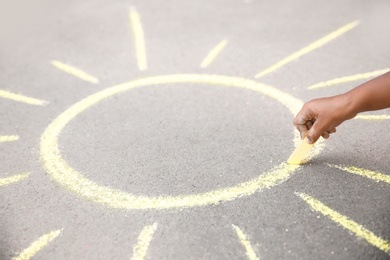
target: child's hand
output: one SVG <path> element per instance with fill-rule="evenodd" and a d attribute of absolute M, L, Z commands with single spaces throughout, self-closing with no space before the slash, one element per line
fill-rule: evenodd
<path fill-rule="evenodd" d="M 336 127 L 346 120 L 354 118 L 357 113 L 368 111 L 390 108 L 390 71 L 382 75 L 369 81 L 351 90 L 344 94 L 326 98 L 315 99 L 309 102 L 305 103 L 302 109 L 296 116 L 294 120 L 294 124 L 299 131 L 302 139 L 307 135 L 308 142 L 313 143 L 317 141 L 319 137 L 329 138 L 330 134 L 336 132 Z"/>
<path fill-rule="evenodd" d="M 306 136 L 309 143 L 315 143 L 319 138 L 321 136 L 326 139 L 332 134 L 336 132 L 336 127 L 346 120 L 355 117 L 356 113 L 353 112 L 352 103 L 347 95 L 339 95 L 332 97 L 315 99 L 304 104 L 303 108 L 301 110 L 296 116 L 294 120 L 294 124 L 299 131 L 302 139 Z"/>

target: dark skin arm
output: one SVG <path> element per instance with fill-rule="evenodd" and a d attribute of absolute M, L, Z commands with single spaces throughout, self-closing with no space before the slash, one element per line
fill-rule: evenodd
<path fill-rule="evenodd" d="M 294 120 L 294 124 L 299 131 L 302 139 L 306 136 L 309 143 L 315 143 L 322 135 L 325 139 L 329 138 L 330 134 L 336 132 L 336 127 L 338 126 L 346 120 L 354 118 L 359 113 L 363 112 L 390 108 L 390 71 L 353 89 L 343 94 L 330 97 L 315 99 L 304 104 L 303 108 L 301 110 L 296 116 Z"/>

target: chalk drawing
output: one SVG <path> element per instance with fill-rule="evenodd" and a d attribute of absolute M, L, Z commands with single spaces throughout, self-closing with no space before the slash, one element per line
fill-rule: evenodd
<path fill-rule="evenodd" d="M 355 167 L 348 167 L 337 165 L 328 164 L 328 166 L 335 168 L 351 173 L 358 175 L 378 181 L 386 182 L 386 183 L 390 184 L 390 175 L 388 175 L 374 171 L 373 171 L 366 169 Z"/>
<path fill-rule="evenodd" d="M 154 225 L 145 226 L 139 235 L 137 244 L 133 247 L 133 255 L 131 259 L 132 260 L 141 260 L 145 259 L 150 243 L 157 228 L 157 223 L 152 224 Z"/>
<path fill-rule="evenodd" d="M 353 119 L 359 119 L 363 120 L 376 121 L 386 120 L 390 119 L 390 116 L 388 115 L 358 115 Z"/>
<path fill-rule="evenodd" d="M 3 98 L 19 102 L 27 104 L 34 105 L 44 106 L 48 104 L 50 102 L 46 101 L 37 99 L 29 97 L 19 94 L 14 93 L 4 90 L 0 90 L 0 97 Z"/>
<path fill-rule="evenodd" d="M 28 177 L 29 175 L 29 173 L 22 173 L 20 174 L 14 175 L 9 177 L 1 178 L 0 179 L 0 186 L 4 186 L 21 181 Z"/>
<path fill-rule="evenodd" d="M 15 260 L 27 260 L 34 256 L 35 254 L 46 246 L 53 240 L 61 233 L 61 230 L 56 230 L 42 236 L 35 241 L 27 248 L 20 253 L 17 257 L 13 258 Z"/>
<path fill-rule="evenodd" d="M 84 177 L 83 173 L 74 169 L 62 158 L 58 143 L 59 136 L 64 128 L 79 115 L 91 107 L 106 99 L 141 87 L 165 84 L 202 84 L 245 89 L 261 93 L 279 102 L 287 108 L 293 115 L 297 114 L 303 105 L 302 101 L 278 89 L 262 83 L 242 78 L 217 75 L 193 74 L 176 74 L 150 77 L 131 81 L 108 88 L 91 95 L 76 103 L 60 114 L 45 130 L 41 137 L 40 144 L 40 155 L 44 168 L 48 172 L 52 179 L 71 191 L 89 200 L 112 208 L 129 209 L 161 209 L 186 208 L 216 204 L 251 195 L 273 187 L 289 179 L 302 166 L 296 165 L 290 165 L 284 162 L 248 181 L 236 184 L 232 186 L 202 193 L 173 196 L 137 196 L 113 188 L 100 185 Z M 359 224 L 335 211 L 316 199 L 304 193 L 294 193 L 305 201 L 313 210 L 317 211 L 369 243 L 390 254 L 390 243 L 374 234 Z M 326 44 L 356 27 L 360 21 L 355 21 L 336 30 L 292 54 L 255 75 L 258 79 L 275 71 Z M 134 46 L 139 70 L 143 71 L 148 68 L 144 34 L 140 17 L 136 9 L 132 7 L 129 13 L 130 26 L 133 33 Z M 132 260 L 146 259 L 148 249 L 157 228 L 157 222 L 143 228 L 133 249 Z M 61 234 L 61 230 L 56 230 L 40 237 L 13 259 L 21 260 L 29 259 Z M 329 81 L 321 82 L 308 87 L 310 90 L 368 78 L 382 74 L 390 69 L 386 69 L 334 79 Z M 53 60 L 52 65 L 62 71 L 91 83 L 100 83 L 97 78 L 81 70 L 67 64 Z M 383 182 L 390 183 L 390 176 L 380 173 L 355 167 L 346 167 L 334 165 L 328 166 Z M 9 92 L 4 90 L 0 90 L 0 97 L 28 104 L 44 106 L 49 102 Z M 259 259 L 248 237 L 238 226 L 231 225 L 246 252 L 248 259 Z M 217 57 L 228 44 L 226 38 L 216 45 L 203 60 L 200 67 L 207 68 Z M 28 177 L 29 173 L 20 174 L 0 179 L 0 187 L 23 180 Z M 390 118 L 386 115 L 378 116 L 359 115 L 355 118 L 369 120 L 382 120 Z M 324 145 L 319 141 L 312 150 L 310 158 L 320 153 Z M 0 136 L 0 142 L 7 142 L 19 140 L 19 136 L 12 135 L 8 136 Z M 294 135 L 294 142 L 296 147 L 301 141 L 299 135 L 295 130 Z"/>
<path fill-rule="evenodd" d="M 275 71 L 280 68 L 289 63 L 314 50 L 318 48 L 340 36 L 352 29 L 356 27 L 359 23 L 359 21 L 354 21 L 334 31 L 320 39 L 316 41 L 296 52 L 292 54 L 263 71 L 259 72 L 255 77 L 255 78 L 259 78 L 264 76 L 270 73 Z"/>
<path fill-rule="evenodd" d="M 56 67 L 58 69 L 64 72 L 83 80 L 94 84 L 99 83 L 99 80 L 95 77 L 94 77 L 87 73 L 83 71 L 68 64 L 63 63 L 59 61 L 54 60 L 50 62 L 52 63 L 52 65 Z"/>
<path fill-rule="evenodd" d="M 248 196 L 279 184 L 288 179 L 300 166 L 283 163 L 251 180 L 229 187 L 198 194 L 171 196 L 159 196 L 155 197 L 137 196 L 112 188 L 102 186 L 84 177 L 83 174 L 74 169 L 62 158 L 58 145 L 58 136 L 66 125 L 81 113 L 90 107 L 109 97 L 140 87 L 160 84 L 193 83 L 242 88 L 259 92 L 280 102 L 293 114 L 297 113 L 304 103 L 292 96 L 273 87 L 254 81 L 240 78 L 216 75 L 178 74 L 144 78 L 132 81 L 108 88 L 89 96 L 73 105 L 57 117 L 47 128 L 41 136 L 40 149 L 41 158 L 45 169 L 53 179 L 68 189 L 90 200 L 112 208 L 135 209 L 162 209 L 201 206 L 220 203 L 226 201 L 230 201 L 243 196 Z M 322 146 L 317 146 L 317 154 L 320 150 Z M 294 138 L 300 140 L 298 133 Z"/>
<path fill-rule="evenodd" d="M 133 33 L 135 49 L 137 60 L 139 70 L 142 71 L 146 70 L 148 66 L 147 65 L 146 50 L 145 43 L 144 34 L 139 14 L 138 13 L 134 7 L 133 6 L 130 10 L 129 18 L 130 20 L 130 25 L 132 29 Z"/>
<path fill-rule="evenodd" d="M 19 136 L 15 135 L 10 135 L 6 136 L 0 136 L 0 143 L 3 142 L 10 142 L 19 140 Z"/>
<path fill-rule="evenodd" d="M 356 81 L 363 80 L 376 77 L 381 75 L 389 71 L 390 71 L 390 67 L 386 69 L 380 70 L 359 74 L 349 76 L 338 78 L 331 80 L 314 84 L 308 87 L 309 90 L 323 88 L 334 86 L 340 84 Z"/>
<path fill-rule="evenodd" d="M 322 214 L 341 226 L 355 234 L 357 237 L 365 239 L 369 243 L 390 255 L 390 242 L 383 239 L 367 229 L 361 225 L 357 223 L 345 216 L 335 211 L 316 199 L 306 194 L 302 193 L 294 193 L 298 196 L 304 200 L 313 210 L 318 212 Z"/>
<path fill-rule="evenodd" d="M 226 39 L 224 40 L 223 40 L 214 47 L 208 54 L 204 59 L 201 64 L 200 67 L 203 68 L 207 68 L 216 58 L 225 47 L 227 45 L 228 41 Z"/>
<path fill-rule="evenodd" d="M 259 259 L 256 254 L 247 236 L 238 226 L 232 225 L 232 226 L 236 233 L 240 242 L 245 249 L 246 251 L 247 258 L 250 260 L 257 260 Z"/>

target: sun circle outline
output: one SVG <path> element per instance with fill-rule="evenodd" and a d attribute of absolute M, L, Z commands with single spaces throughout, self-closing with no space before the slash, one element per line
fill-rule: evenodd
<path fill-rule="evenodd" d="M 170 74 L 172 75 L 152 76 L 134 80 L 110 87 L 95 93 L 74 104 L 63 112 L 46 128 L 41 137 L 40 148 L 40 156 L 45 170 L 55 181 L 66 188 L 83 197 L 111 208 L 132 209 L 156 209 L 185 208 L 210 205 L 233 200 L 239 197 L 248 196 L 279 184 L 290 178 L 300 166 L 283 163 L 251 180 L 228 187 L 195 194 L 172 196 L 158 196 L 154 197 L 138 196 L 113 188 L 100 185 L 86 178 L 79 172 L 68 165 L 61 155 L 58 145 L 58 137 L 64 127 L 81 113 L 101 101 L 112 96 L 140 87 L 163 84 L 188 83 L 215 85 L 247 89 L 259 92 L 280 102 L 294 114 L 302 107 L 303 102 L 287 93 L 265 84 L 252 80 L 236 77 L 219 75 L 197 74 Z"/>

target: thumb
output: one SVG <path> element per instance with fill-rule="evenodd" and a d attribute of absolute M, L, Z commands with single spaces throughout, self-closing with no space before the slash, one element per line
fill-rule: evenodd
<path fill-rule="evenodd" d="M 311 144 L 315 143 L 326 130 L 326 125 L 324 124 L 323 123 L 320 117 L 314 122 L 314 124 L 313 125 L 308 132 L 307 135 L 308 142 Z"/>

